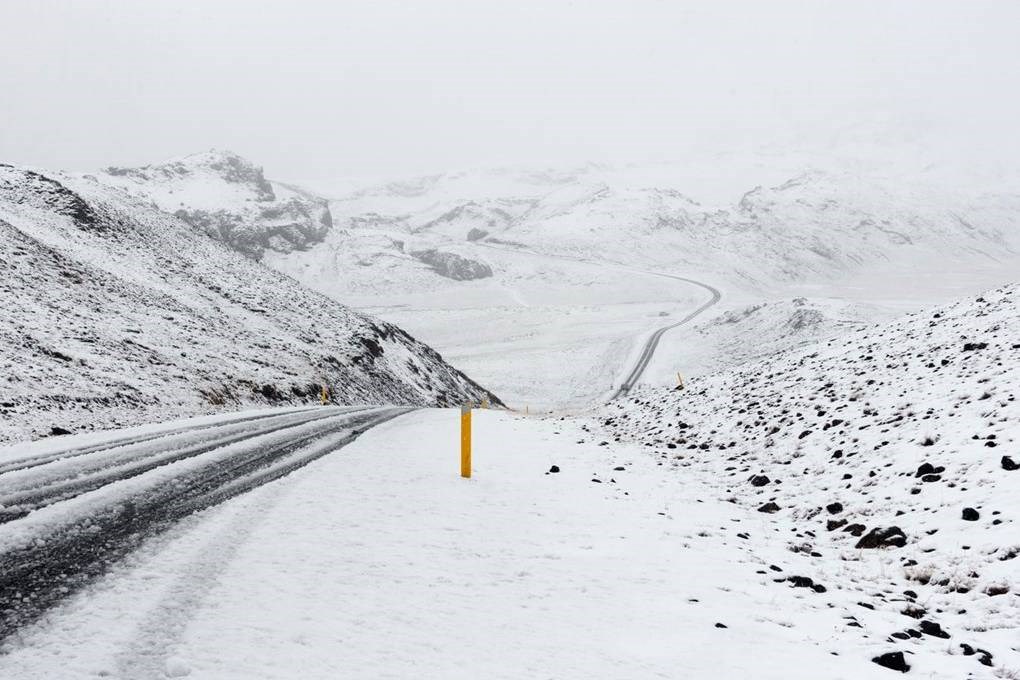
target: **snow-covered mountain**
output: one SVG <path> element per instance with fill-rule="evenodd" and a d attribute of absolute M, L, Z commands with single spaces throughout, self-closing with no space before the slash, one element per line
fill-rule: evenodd
<path fill-rule="evenodd" d="M 108 167 L 98 174 L 102 181 L 150 201 L 158 208 L 174 215 L 250 257 L 260 259 L 267 250 L 282 252 L 302 251 L 323 240 L 333 226 L 327 201 L 297 187 L 267 180 L 261 168 L 229 151 L 211 150 L 158 164 L 137 168 Z"/>
<path fill-rule="evenodd" d="M 478 245 L 524 244 L 540 250 L 640 263 L 667 263 L 715 272 L 729 279 L 763 285 L 843 276 L 873 262 L 896 261 L 995 262 L 1016 258 L 1020 247 L 1020 193 L 993 185 L 954 185 L 937 173 L 835 164 L 825 166 L 785 164 L 779 167 L 759 166 L 715 182 L 730 189 L 705 188 L 706 180 L 720 171 L 704 160 L 700 166 L 669 165 L 622 168 L 588 166 L 562 173 L 505 170 L 456 173 L 370 187 L 334 199 L 330 206 L 338 224 L 351 225 L 353 233 L 342 237 L 356 241 L 359 229 L 380 231 L 426 242 L 466 242 Z"/>
<path fill-rule="evenodd" d="M 646 388 L 603 408 L 598 429 L 607 440 L 638 440 L 667 468 L 710 489 L 719 497 L 761 512 L 761 524 L 722 527 L 718 537 L 706 535 L 700 541 L 724 540 L 732 533 L 753 551 L 755 546 L 785 542 L 796 569 L 779 569 L 762 562 L 757 578 L 775 588 L 805 588 L 805 605 L 827 612 L 832 626 L 856 635 L 877 662 L 903 668 L 918 655 L 972 656 L 974 664 L 1020 668 L 1015 626 L 1020 597 L 1017 489 L 1020 479 L 1020 285 L 1011 285 L 965 300 L 766 358 L 734 369 L 691 380 L 684 391 Z M 950 661 L 963 670 L 967 660 Z"/>
<path fill-rule="evenodd" d="M 297 282 L 232 251 L 180 220 L 93 177 L 41 172 L 5 165 L 0 166 L 0 287 L 4 301 L 0 308 L 0 413 L 3 417 L 0 441 L 17 440 L 55 432 L 129 424 L 249 405 L 312 403 L 319 399 L 321 385 L 327 385 L 335 402 L 443 405 L 494 397 L 447 363 L 434 351 L 391 324 L 357 314 L 338 303 L 301 287 Z"/>

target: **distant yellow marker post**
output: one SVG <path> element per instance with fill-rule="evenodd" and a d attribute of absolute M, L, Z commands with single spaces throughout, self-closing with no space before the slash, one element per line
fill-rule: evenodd
<path fill-rule="evenodd" d="M 329 400 L 329 393 L 328 389 L 326 385 L 321 385 L 321 404 L 326 405 Z"/>
<path fill-rule="evenodd" d="M 471 406 L 466 404 L 461 406 L 461 476 L 464 478 L 470 478 L 471 474 Z"/>

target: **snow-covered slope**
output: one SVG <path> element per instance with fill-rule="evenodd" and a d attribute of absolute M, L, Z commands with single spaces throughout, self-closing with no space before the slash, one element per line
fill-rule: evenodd
<path fill-rule="evenodd" d="M 805 345 L 862 328 L 872 321 L 895 316 L 895 311 L 840 299 L 794 297 L 787 299 L 768 300 L 733 308 L 686 328 L 675 330 L 674 344 L 683 348 L 676 362 L 686 376 L 698 376 L 767 357 L 777 352 Z"/>
<path fill-rule="evenodd" d="M 319 400 L 320 384 L 328 385 L 337 403 L 449 404 L 480 399 L 488 394 L 429 348 L 390 324 L 354 313 L 336 302 L 302 288 L 297 282 L 231 251 L 181 221 L 94 179 L 36 172 L 0 165 L 0 364 L 0 442 L 48 434 L 52 427 L 74 430 L 129 424 L 252 404 L 305 403 Z"/>
<path fill-rule="evenodd" d="M 106 168 L 97 175 L 100 180 L 151 202 L 161 210 L 175 215 L 197 228 L 251 257 L 259 260 L 267 250 L 286 252 L 305 250 L 322 241 L 333 225 L 327 201 L 299 188 L 266 180 L 261 168 L 229 151 L 213 150 L 141 168 Z"/>
<path fill-rule="evenodd" d="M 901 651 L 908 666 L 915 655 L 973 655 L 975 677 L 982 665 L 1020 670 L 1020 524 L 1020 286 L 1010 285 L 963 301 L 691 381 L 685 390 L 644 389 L 623 402 L 604 407 L 599 428 L 607 439 L 637 440 L 676 473 L 714 490 L 716 496 L 761 512 L 761 525 L 741 527 L 748 546 L 785 542 L 797 569 L 776 571 L 763 563 L 760 575 L 776 588 L 805 587 L 806 599 L 829 613 L 833 627 L 851 624 L 877 657 L 895 664 Z"/>

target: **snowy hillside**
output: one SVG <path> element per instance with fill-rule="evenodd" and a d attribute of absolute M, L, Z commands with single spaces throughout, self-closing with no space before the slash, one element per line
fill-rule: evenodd
<path fill-rule="evenodd" d="M 1020 603 L 1020 502 L 1020 411 L 1020 286 L 1012 285 L 963 301 L 691 381 L 686 390 L 645 389 L 603 408 L 598 429 L 607 441 L 637 441 L 676 474 L 711 491 L 714 496 L 760 512 L 761 523 L 720 528 L 720 533 L 699 539 L 706 543 L 735 536 L 753 551 L 782 541 L 789 551 L 786 565 L 762 562 L 756 578 L 772 589 L 803 588 L 804 605 L 826 613 L 828 625 L 860 638 L 868 656 L 890 667 L 918 666 L 923 674 L 937 670 L 959 677 L 1016 677 L 1020 667 L 1016 622 Z"/>
<path fill-rule="evenodd" d="M 336 403 L 451 404 L 488 394 L 429 348 L 390 324 L 359 315 L 218 244 L 181 221 L 90 178 L 37 172 L 0 165 L 0 285 L 4 301 L 0 309 L 0 414 L 4 415 L 0 441 L 14 441 L 64 431 L 108 427 L 252 405 L 317 402 L 321 384 L 328 385 Z"/>
<path fill-rule="evenodd" d="M 213 150 L 141 168 L 107 168 L 97 175 L 100 180 L 151 202 L 161 210 L 175 215 L 197 228 L 255 259 L 260 259 L 267 250 L 286 252 L 305 250 L 323 239 L 333 226 L 327 201 L 298 188 L 266 180 L 261 168 L 229 151 Z"/>
<path fill-rule="evenodd" d="M 775 353 L 844 334 L 863 327 L 876 320 L 896 316 L 895 310 L 837 299 L 795 297 L 788 299 L 769 300 L 732 308 L 722 313 L 674 332 L 673 344 L 681 348 L 677 359 L 687 376 L 702 375 L 766 357 Z"/>

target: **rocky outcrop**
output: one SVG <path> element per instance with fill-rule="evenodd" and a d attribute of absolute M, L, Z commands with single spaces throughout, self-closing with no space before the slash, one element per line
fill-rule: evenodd
<path fill-rule="evenodd" d="M 160 209 L 181 218 L 197 229 L 253 259 L 261 259 L 267 251 L 288 252 L 305 250 L 322 241 L 333 226 L 333 220 L 326 200 L 301 189 L 266 180 L 262 168 L 229 151 L 210 151 L 157 165 L 134 168 L 107 167 L 97 179 L 150 201 Z"/>
<path fill-rule="evenodd" d="M 411 252 L 413 257 L 427 265 L 440 275 L 457 281 L 473 280 L 491 277 L 493 272 L 490 266 L 484 263 L 469 259 L 452 252 L 441 251 L 436 249 Z"/>

